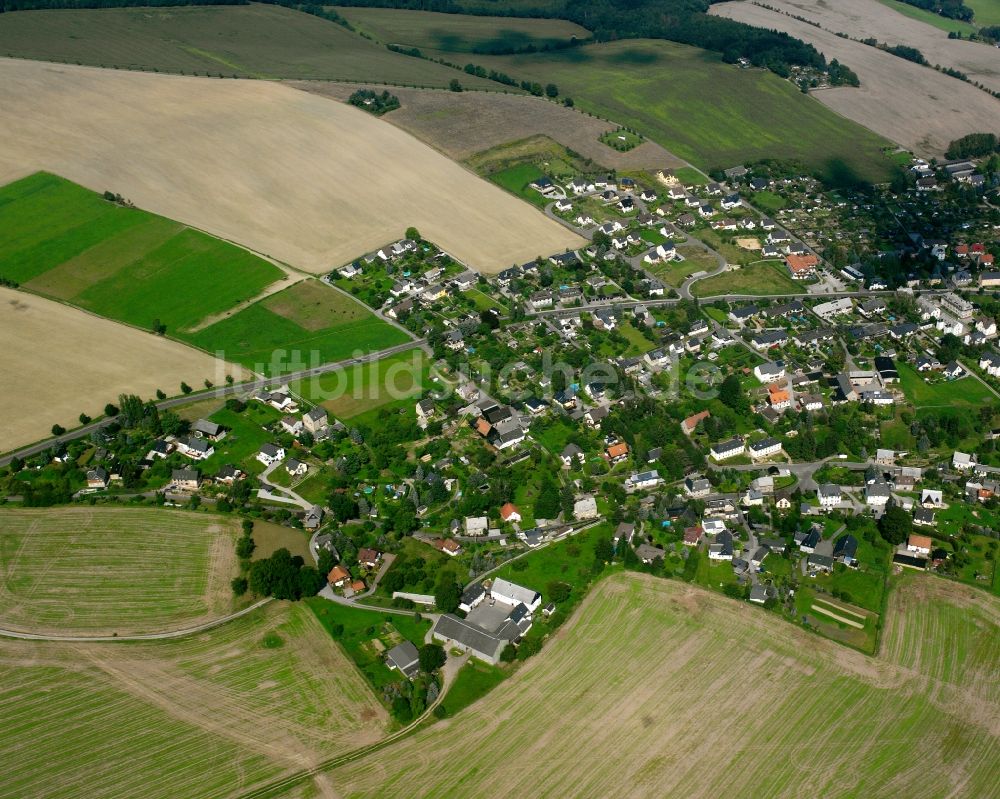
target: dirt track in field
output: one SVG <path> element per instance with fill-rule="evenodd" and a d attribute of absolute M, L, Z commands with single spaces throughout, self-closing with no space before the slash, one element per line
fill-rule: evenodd
<path fill-rule="evenodd" d="M 50 427 L 57 422 L 67 428 L 76 427 L 81 411 L 95 418 L 103 413 L 104 404 L 116 401 L 120 393 L 135 393 L 145 398 L 153 397 L 157 388 L 176 394 L 182 380 L 197 387 L 207 378 L 220 385 L 226 374 L 243 375 L 244 371 L 187 346 L 104 319 L 66 305 L 10 289 L 0 287 L 0 371 L 4 376 L 4 390 L 0 392 L 0 452 L 50 436 Z"/>
<path fill-rule="evenodd" d="M 461 160 L 493 147 L 539 134 L 543 134 L 603 166 L 621 170 L 681 167 L 686 163 L 655 142 L 647 140 L 632 150 L 620 152 L 599 142 L 600 134 L 618 127 L 606 121 L 540 98 L 527 96 L 394 88 L 392 92 L 401 100 L 401 108 L 386 115 L 385 119 L 410 133 L 455 160 Z M 345 101 L 361 85 L 318 82 L 297 82 L 290 84 L 306 91 Z"/>
<path fill-rule="evenodd" d="M 534 208 L 481 179 L 408 134 L 356 108 L 272 82 L 181 77 L 1 59 L 0 72 L 0 181 L 43 168 L 98 191 L 114 190 L 141 207 L 191 225 L 307 271 L 321 273 L 402 236 L 411 225 L 465 263 L 484 272 L 494 272 L 533 257 L 580 245 L 584 241 Z"/>
<path fill-rule="evenodd" d="M 1000 102 L 975 87 L 933 70 L 863 44 L 839 37 L 828 31 L 747 2 L 727 2 L 711 6 L 711 13 L 745 22 L 755 26 L 783 31 L 812 44 L 830 60 L 836 58 L 856 72 L 862 84 L 860 88 L 842 87 L 814 91 L 813 96 L 832 109 L 919 154 L 927 156 L 940 156 L 951 141 L 971 132 L 994 131 L 1000 128 Z"/>
<path fill-rule="evenodd" d="M 855 39 L 873 38 L 890 45 L 906 45 L 917 48 L 930 63 L 957 69 L 991 89 L 1000 91 L 1000 50 L 987 44 L 947 38 L 946 32 L 900 13 L 876 0 L 837 0 L 834 4 L 823 0 L 767 0 L 766 5 L 816 22 L 830 33 L 845 33 Z"/>

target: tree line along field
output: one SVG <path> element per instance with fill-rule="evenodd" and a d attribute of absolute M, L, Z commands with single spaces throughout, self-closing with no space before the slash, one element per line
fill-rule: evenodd
<path fill-rule="evenodd" d="M 333 22 L 279 6 L 263 4 L 237 6 L 196 6 L 20 11 L 0 16 L 0 53 L 4 56 L 98 66 L 217 76 L 271 79 L 283 78 L 370 81 L 446 88 L 457 73 L 447 67 L 395 53 Z M 476 88 L 497 88 L 495 83 L 465 75 L 462 83 Z"/>
<path fill-rule="evenodd" d="M 863 790 L 865 796 L 998 796 L 995 767 L 1000 751 L 996 690 L 984 686 L 990 656 L 996 656 L 1000 602 L 982 592 L 976 601 L 986 609 L 975 618 L 979 650 L 952 655 L 950 630 L 943 624 L 922 622 L 929 605 L 899 599 L 900 623 L 887 629 L 884 654 L 873 659 L 783 623 L 769 614 L 678 582 L 618 573 L 602 581 L 544 651 L 468 710 L 381 751 L 330 771 L 332 783 L 350 786 L 350 797 L 463 796 L 482 794 L 673 796 L 852 796 Z M 941 581 L 930 604 L 953 605 L 952 585 Z M 461 751 L 446 769 L 427 753 Z M 580 758 L 580 752 L 622 752 L 621 741 L 628 741 L 627 755 Z M 922 660 L 907 654 L 915 648 L 928 653 Z M 919 633 L 919 644 L 902 640 Z"/>
<path fill-rule="evenodd" d="M 241 370 L 184 344 L 105 320 L 68 305 L 12 289 L 0 288 L 0 302 L 5 312 L 0 314 L 0 370 L 8 376 L 0 398 L 0 452 L 49 437 L 52 423 L 74 426 L 81 412 L 96 418 L 110 400 L 114 402 L 121 392 L 151 397 L 159 387 L 176 393 L 182 380 L 195 387 L 207 378 L 220 384 L 227 374 L 242 378 Z M 39 397 L 44 397 L 44 412 L 25 413 Z"/>
<path fill-rule="evenodd" d="M 349 22 L 356 29 L 387 43 L 404 43 L 410 47 L 459 53 L 486 52 L 494 51 L 505 52 L 530 47 L 539 49 L 563 45 L 575 39 L 581 41 L 591 38 L 591 32 L 572 22 L 556 19 L 478 16 L 383 8 L 334 7 L 334 11 Z"/>
<path fill-rule="evenodd" d="M 271 363 L 274 350 L 300 350 L 307 359 L 314 353 L 318 363 L 341 359 L 358 351 L 377 350 L 407 341 L 407 335 L 376 317 L 358 302 L 313 279 L 299 282 L 202 328 L 202 323 L 224 315 L 226 311 L 257 296 L 285 274 L 278 267 L 238 247 L 159 216 L 119 205 L 68 181 L 46 173 L 38 173 L 0 189 L 0 277 L 20 283 L 26 289 L 79 306 L 108 318 L 151 330 L 158 321 L 171 336 L 251 368 Z"/>
<path fill-rule="evenodd" d="M 120 634 L 155 632 L 182 627 L 223 616 L 234 608 L 229 582 L 237 573 L 234 522 L 225 517 L 149 508 L 69 507 L 60 509 L 0 509 L 0 628 L 32 632 L 86 634 Z"/>
<path fill-rule="evenodd" d="M 50 643 L 0 640 L 0 755 L 6 767 L 0 797 L 103 797 L 155 799 L 178 797 L 235 797 L 259 783 L 312 765 L 324 758 L 378 740 L 386 731 L 387 715 L 367 684 L 307 606 L 274 602 L 250 615 L 200 635 L 175 641 L 99 644 Z"/>

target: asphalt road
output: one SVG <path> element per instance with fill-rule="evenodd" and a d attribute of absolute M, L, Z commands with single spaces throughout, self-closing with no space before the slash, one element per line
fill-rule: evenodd
<path fill-rule="evenodd" d="M 416 339 L 405 343 L 354 358 L 325 364 L 305 370 L 272 378 L 261 378 L 213 388 L 208 390 L 172 398 L 156 403 L 158 410 L 169 409 L 205 399 L 218 398 L 251 392 L 271 386 L 299 380 L 335 371 L 347 367 L 370 362 L 388 356 L 426 345 L 426 339 Z M 60 436 L 51 438 L 14 451 L 0 457 L 0 466 L 6 466 L 14 457 L 29 458 L 59 444 L 66 443 L 83 437 L 114 422 L 114 417 L 99 420 L 75 429 Z"/>

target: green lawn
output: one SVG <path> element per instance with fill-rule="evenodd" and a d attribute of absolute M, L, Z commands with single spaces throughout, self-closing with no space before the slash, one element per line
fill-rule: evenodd
<path fill-rule="evenodd" d="M 430 386 L 428 360 L 422 350 L 416 348 L 376 361 L 332 372 L 292 384 L 291 390 L 312 402 L 320 404 L 338 419 L 353 419 L 387 406 L 401 408 L 412 404 L 413 399 Z"/>
<path fill-rule="evenodd" d="M 405 333 L 377 317 L 354 299 L 316 281 L 307 281 L 273 295 L 199 331 L 182 337 L 210 352 L 221 352 L 224 358 L 268 375 L 277 375 L 344 359 L 404 343 L 409 339 Z"/>
<path fill-rule="evenodd" d="M 964 0 L 964 4 L 974 10 L 973 27 L 977 28 L 989 26 L 1000 25 L 1000 0 Z"/>
<path fill-rule="evenodd" d="M 507 677 L 508 673 L 501 668 L 484 663 L 471 658 L 459 671 L 456 679 L 442 702 L 447 716 L 452 716 L 473 703 L 497 686 Z"/>
<path fill-rule="evenodd" d="M 167 327 L 167 334 L 185 339 L 184 329 L 253 297 L 283 274 L 278 268 L 240 248 L 167 219 L 107 201 L 102 196 L 49 173 L 38 173 L 0 188 L 0 277 L 16 281 L 27 289 L 82 307 L 99 315 L 149 329 L 157 319 Z"/>
<path fill-rule="evenodd" d="M 501 170 L 489 175 L 489 179 L 506 190 L 539 207 L 545 206 L 551 201 L 536 190 L 529 188 L 529 184 L 546 175 L 538 167 L 530 163 L 522 163 Z"/>
<path fill-rule="evenodd" d="M 0 53 L 17 57 L 101 66 L 230 77 L 321 79 L 444 87 L 457 75 L 464 86 L 497 89 L 496 83 L 457 72 L 445 66 L 393 52 L 333 22 L 268 3 L 243 5 L 152 8 L 62 9 L 18 12 L 0 17 Z"/>
<path fill-rule="evenodd" d="M 1000 22 L 1000 8 L 995 0 L 964 0 L 964 5 L 974 9 L 975 13 L 974 19 L 976 24 L 971 24 L 958 20 L 950 19 L 939 14 L 913 6 L 900 0 L 879 0 L 877 1 L 903 15 L 925 23 L 946 32 L 961 32 L 964 36 L 977 31 L 979 27 Z M 987 22 L 983 20 L 992 16 L 991 12 L 995 12 L 994 22 Z"/>
<path fill-rule="evenodd" d="M 763 261 L 696 282 L 691 289 L 696 296 L 703 297 L 725 294 L 739 294 L 756 295 L 805 293 L 805 284 L 800 281 L 792 281 L 781 261 Z"/>
<path fill-rule="evenodd" d="M 986 386 L 972 376 L 952 381 L 946 380 L 936 375 L 932 378 L 935 382 L 927 383 L 920 374 L 908 364 L 899 363 L 898 368 L 900 379 L 900 385 L 908 400 L 915 408 L 936 407 L 963 407 L 976 406 L 991 402 L 995 398 Z"/>
<path fill-rule="evenodd" d="M 707 171 L 765 158 L 795 160 L 835 182 L 847 182 L 856 177 L 878 181 L 889 179 L 891 164 L 881 151 L 891 143 L 833 112 L 813 98 L 801 93 L 791 84 L 764 70 L 743 70 L 722 63 L 721 57 L 703 50 L 666 41 L 630 40 L 583 46 L 544 53 L 503 56 L 475 55 L 474 63 L 504 71 L 515 78 L 557 84 L 561 92 L 573 98 L 577 107 L 627 126 Z"/>
<path fill-rule="evenodd" d="M 386 650 L 405 639 L 409 640 L 419 647 L 423 644 L 424 637 L 431 624 L 430 620 L 416 621 L 413 617 L 344 606 L 321 597 L 312 597 L 305 600 L 322 624 L 341 645 L 352 660 L 376 691 L 386 685 L 397 680 L 399 676 L 387 667 L 379 650 L 372 642 L 379 639 Z"/>
<path fill-rule="evenodd" d="M 786 203 L 785 199 L 781 196 L 771 191 L 760 191 L 752 194 L 751 199 L 753 204 L 769 214 L 773 214 L 785 207 Z"/>
<path fill-rule="evenodd" d="M 590 31 L 566 20 L 508 17 L 472 16 L 414 10 L 371 8 L 335 7 L 336 12 L 346 19 L 357 29 L 373 36 L 381 42 L 401 44 L 422 49 L 435 49 L 458 53 L 465 53 L 524 48 L 531 46 L 540 49 L 562 44 L 574 38 L 580 40 L 590 38 Z"/>

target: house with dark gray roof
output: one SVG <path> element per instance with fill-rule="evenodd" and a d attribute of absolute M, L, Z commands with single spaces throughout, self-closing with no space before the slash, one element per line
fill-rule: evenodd
<path fill-rule="evenodd" d="M 419 670 L 419 654 L 415 645 L 411 642 L 407 640 L 393 647 L 386 655 L 386 665 L 391 669 L 398 670 L 406 676 L 412 678 Z"/>

